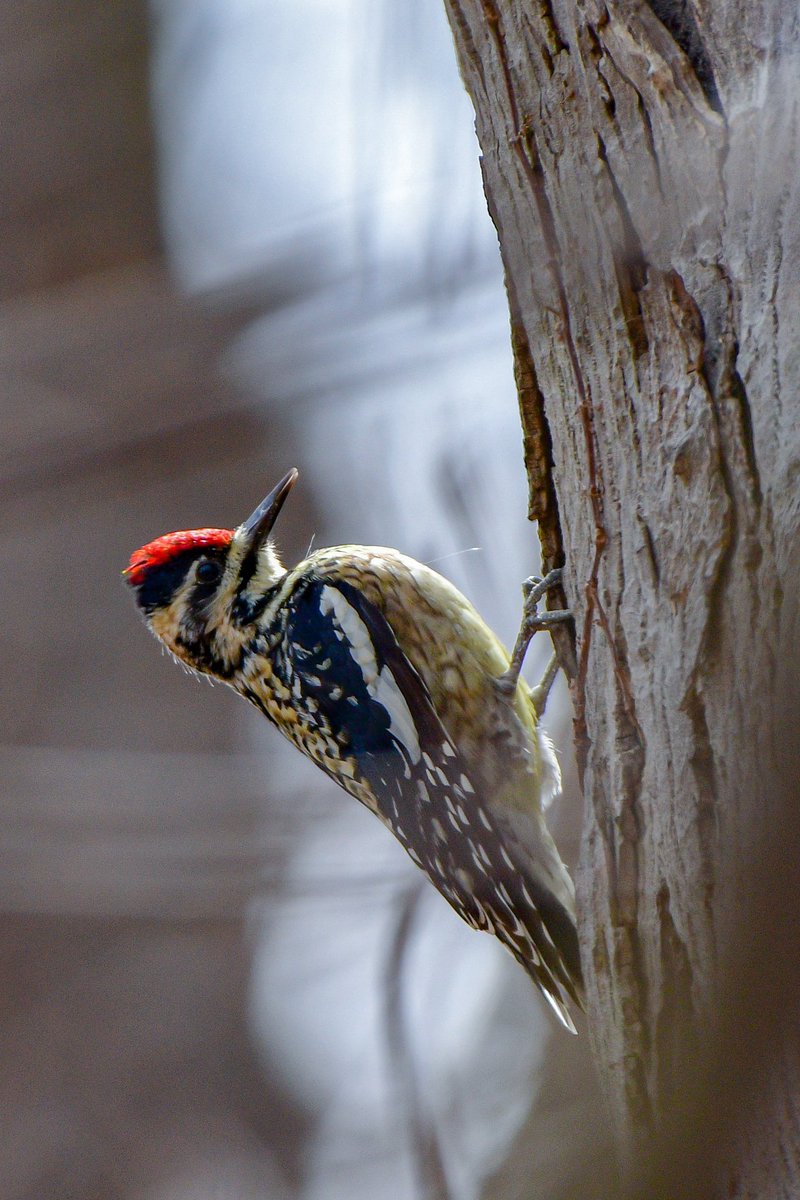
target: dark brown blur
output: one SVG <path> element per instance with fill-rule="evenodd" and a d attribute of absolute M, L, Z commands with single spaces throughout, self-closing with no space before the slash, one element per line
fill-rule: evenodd
<path fill-rule="evenodd" d="M 252 845 L 258 794 L 238 756 L 231 711 L 219 691 L 196 687 L 185 705 L 187 680 L 156 653 L 136 618 L 118 575 L 132 548 L 159 532 L 151 515 L 160 507 L 164 526 L 235 518 L 254 502 L 253 481 L 284 469 L 279 440 L 216 375 L 214 362 L 237 317 L 210 318 L 178 296 L 160 257 L 148 83 L 147 5 L 35 0 L 3 7 L 0 119 L 5 144 L 0 225 L 0 357 L 4 414 L 0 495 L 3 511 L 2 867 L 0 871 L 0 1042 L 2 1046 L 0 1194 L 7 1200 L 199 1195 L 214 1162 L 215 1196 L 238 1198 L 283 1193 L 279 1146 L 291 1138 L 291 1103 L 267 1113 L 243 1024 L 247 961 L 240 916 L 263 860 Z M 187 755 L 171 779 L 161 751 Z"/>

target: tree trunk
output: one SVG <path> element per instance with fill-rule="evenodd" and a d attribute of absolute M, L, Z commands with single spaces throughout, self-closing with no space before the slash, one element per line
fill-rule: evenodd
<path fill-rule="evenodd" d="M 795 1031 L 775 1025 L 787 996 L 770 992 L 759 1029 L 750 1020 L 781 929 L 791 959 L 797 931 L 781 925 L 781 912 L 795 906 L 797 876 L 784 874 L 790 849 L 800 842 L 785 806 L 794 781 L 778 771 L 798 643 L 800 424 L 796 399 L 800 373 L 800 249 L 798 88 L 790 57 L 800 49 L 796 5 L 760 0 L 668 0 L 622 4 L 590 0 L 446 0 L 462 72 L 475 106 L 487 197 L 505 262 L 533 515 L 539 521 L 546 567 L 565 562 L 565 593 L 576 618 L 572 685 L 586 815 L 579 894 L 591 1037 L 627 1167 L 668 1128 L 683 1139 L 704 1088 L 715 1089 L 717 1149 L 705 1196 L 794 1197 L 800 1188 L 793 1164 L 800 1151 Z M 738 1059 L 738 1084 L 729 1075 L 731 1038 L 756 1040 Z M 779 895 L 762 911 L 752 906 L 765 887 L 764 863 Z M 784 821 L 782 856 L 759 832 Z M 756 939 L 755 918 L 777 922 Z M 797 969 L 782 980 L 796 989 Z"/>

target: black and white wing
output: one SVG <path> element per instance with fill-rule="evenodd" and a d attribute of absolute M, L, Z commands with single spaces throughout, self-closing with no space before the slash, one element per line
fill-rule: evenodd
<path fill-rule="evenodd" d="M 332 761 L 315 760 L 342 785 L 357 794 L 366 787 L 373 808 L 453 907 L 473 927 L 495 933 L 528 971 L 566 1026 L 575 1031 L 567 1006 L 568 997 L 580 1004 L 580 970 L 575 922 L 557 898 L 525 869 L 524 859 L 476 790 L 459 753 L 436 712 L 426 685 L 404 652 L 384 614 L 349 581 L 312 578 L 289 597 L 285 636 L 275 661 L 286 682 L 311 710 L 328 741 L 336 744 L 344 772 Z"/>

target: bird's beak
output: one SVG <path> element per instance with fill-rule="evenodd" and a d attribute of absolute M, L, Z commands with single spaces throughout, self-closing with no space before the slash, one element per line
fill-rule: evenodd
<path fill-rule="evenodd" d="M 299 473 L 296 468 L 292 468 L 265 498 L 246 521 L 242 524 L 237 532 L 237 538 L 248 552 L 257 551 L 268 537 L 287 496 L 299 477 Z"/>

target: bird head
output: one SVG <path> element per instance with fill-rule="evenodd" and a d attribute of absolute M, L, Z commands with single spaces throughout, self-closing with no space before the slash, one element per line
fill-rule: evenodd
<path fill-rule="evenodd" d="M 293 468 L 257 507 L 248 519 L 235 530 L 208 528 L 181 531 L 165 534 L 135 551 L 123 573 L 149 628 L 176 657 L 199 672 L 226 676 L 238 660 L 251 623 L 262 611 L 270 591 L 286 573 L 269 535 L 287 496 L 299 476 Z"/>

